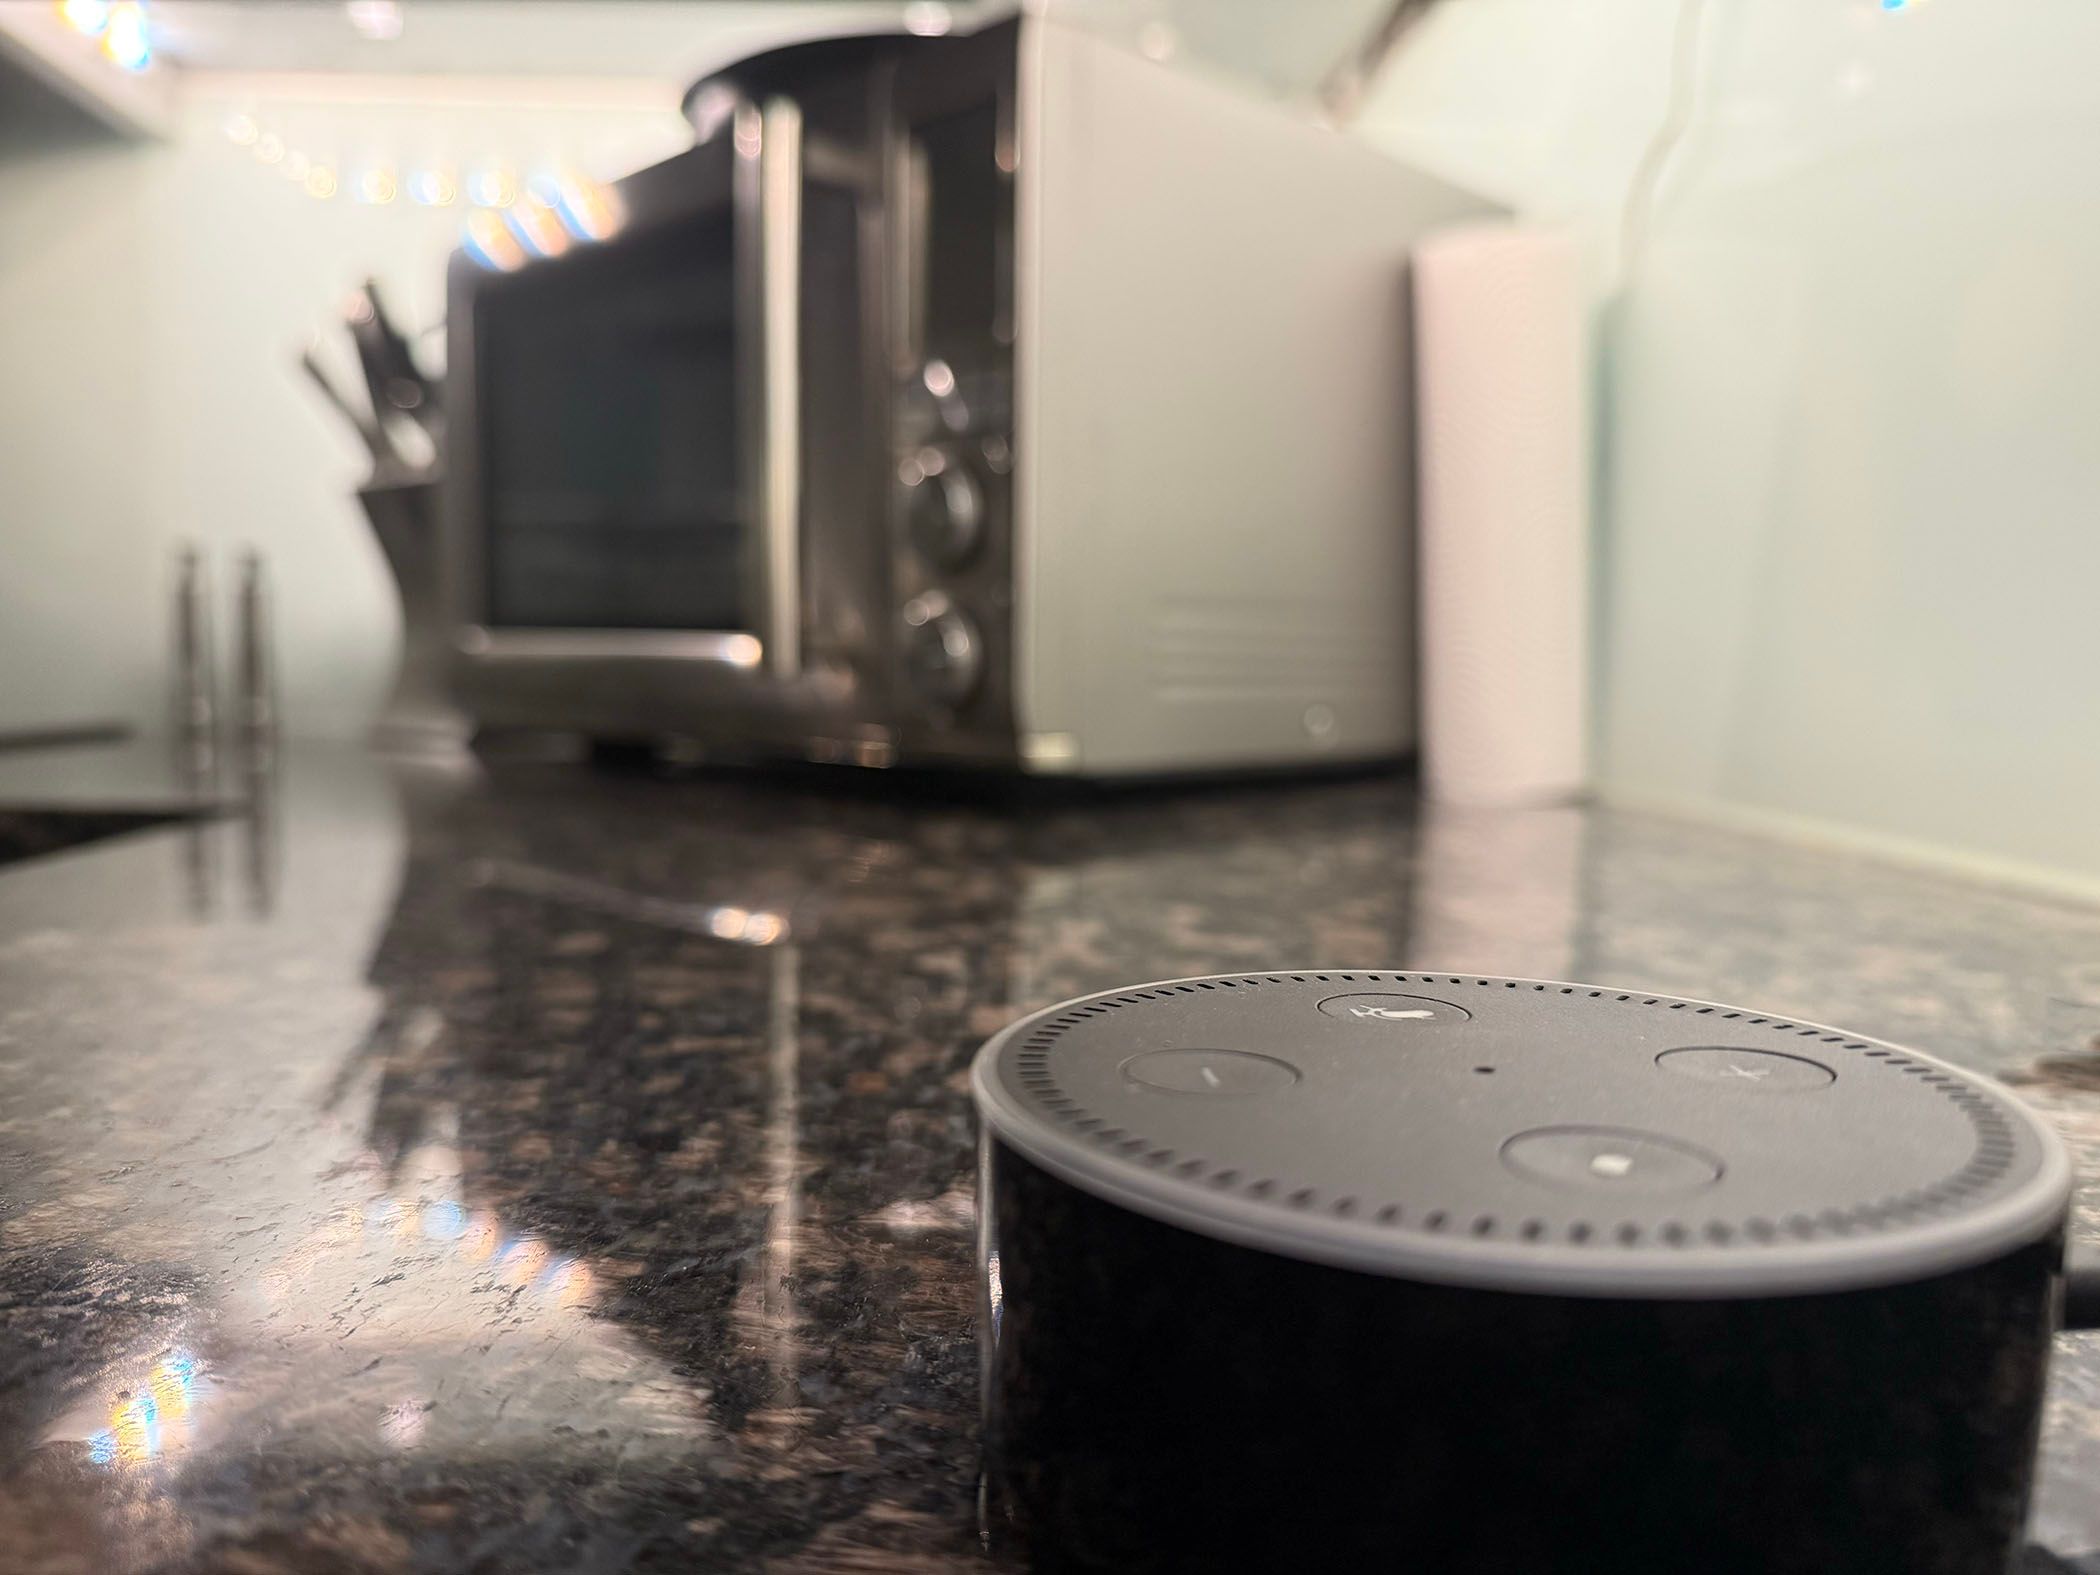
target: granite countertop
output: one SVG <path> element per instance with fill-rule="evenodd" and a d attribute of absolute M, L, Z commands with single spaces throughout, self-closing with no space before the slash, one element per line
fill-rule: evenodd
<path fill-rule="evenodd" d="M 993 1570 L 976 1530 L 972 1051 L 1011 1017 L 1065 996 L 1136 980 L 1281 965 L 1435 968 L 1580 979 L 1740 1002 L 1906 1041 L 2021 1084 L 2100 1175 L 2100 911 L 1831 852 L 1604 809 L 1463 814 L 1423 808 L 1395 781 L 1250 786 L 1058 800 L 942 801 L 898 783 L 609 775 L 557 764 L 394 768 L 357 755 L 299 754 L 258 782 L 257 813 L 145 828 L 0 868 L 0 1571 L 292 1571 Z M 2062 1339 L 2032 1528 L 2032 1569 L 2100 1568 L 2100 1336 Z M 2085 1189 L 2080 1233 L 2100 1239 L 2099 1193 Z"/>

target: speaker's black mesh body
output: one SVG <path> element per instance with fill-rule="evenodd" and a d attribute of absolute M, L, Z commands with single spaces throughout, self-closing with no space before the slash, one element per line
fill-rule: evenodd
<path fill-rule="evenodd" d="M 2052 1135 L 2005 1093 L 1915 1051 L 1743 1009 L 1557 982 L 1361 973 L 1251 975 L 1140 986 L 1050 1008 L 999 1036 L 975 1068 L 983 1134 L 984 1382 L 990 1527 L 1042 1568 L 1083 1570 L 1824 1571 L 2001 1575 L 2022 1526 L 2059 1291 L 2069 1163 Z"/>

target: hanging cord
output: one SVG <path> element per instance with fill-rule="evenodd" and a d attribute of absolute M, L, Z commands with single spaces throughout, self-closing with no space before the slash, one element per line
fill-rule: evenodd
<path fill-rule="evenodd" d="M 1669 87 L 1664 116 L 1643 153 L 1630 182 L 1621 217 L 1619 273 L 1622 278 L 1632 270 L 1646 244 L 1656 198 L 1669 161 L 1692 120 L 1696 106 L 1699 58 L 1707 0 L 1681 0 L 1673 42 Z"/>
<path fill-rule="evenodd" d="M 1315 95 L 1332 125 L 1346 128 L 1354 123 L 1368 95 L 1401 42 L 1440 0 L 1392 0 L 1372 32 L 1327 72 L 1315 87 Z"/>

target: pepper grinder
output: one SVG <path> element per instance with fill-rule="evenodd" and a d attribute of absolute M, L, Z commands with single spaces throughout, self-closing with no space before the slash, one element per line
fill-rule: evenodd
<path fill-rule="evenodd" d="M 185 545 L 178 554 L 175 611 L 176 692 L 174 698 L 174 731 L 181 762 L 193 772 L 209 772 L 216 758 L 216 693 L 207 565 L 196 545 Z"/>
<path fill-rule="evenodd" d="M 278 725 L 276 707 L 274 658 L 267 583 L 261 553 L 249 547 L 239 557 L 239 578 L 236 605 L 237 633 L 237 690 L 235 720 L 240 742 L 251 758 L 265 758 L 274 750 Z"/>

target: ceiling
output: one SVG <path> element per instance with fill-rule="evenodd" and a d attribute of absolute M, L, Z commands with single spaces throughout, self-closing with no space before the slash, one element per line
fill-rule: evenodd
<path fill-rule="evenodd" d="M 829 0 L 825 3 L 766 0 L 400 0 L 400 36 L 384 42 L 362 36 L 342 0 L 163 0 L 150 11 L 157 56 L 192 72 L 426 74 L 487 76 L 676 78 L 682 82 L 738 54 L 801 37 L 897 26 L 905 6 L 871 0 Z M 952 9 L 966 16 L 974 7 L 965 0 Z"/>

